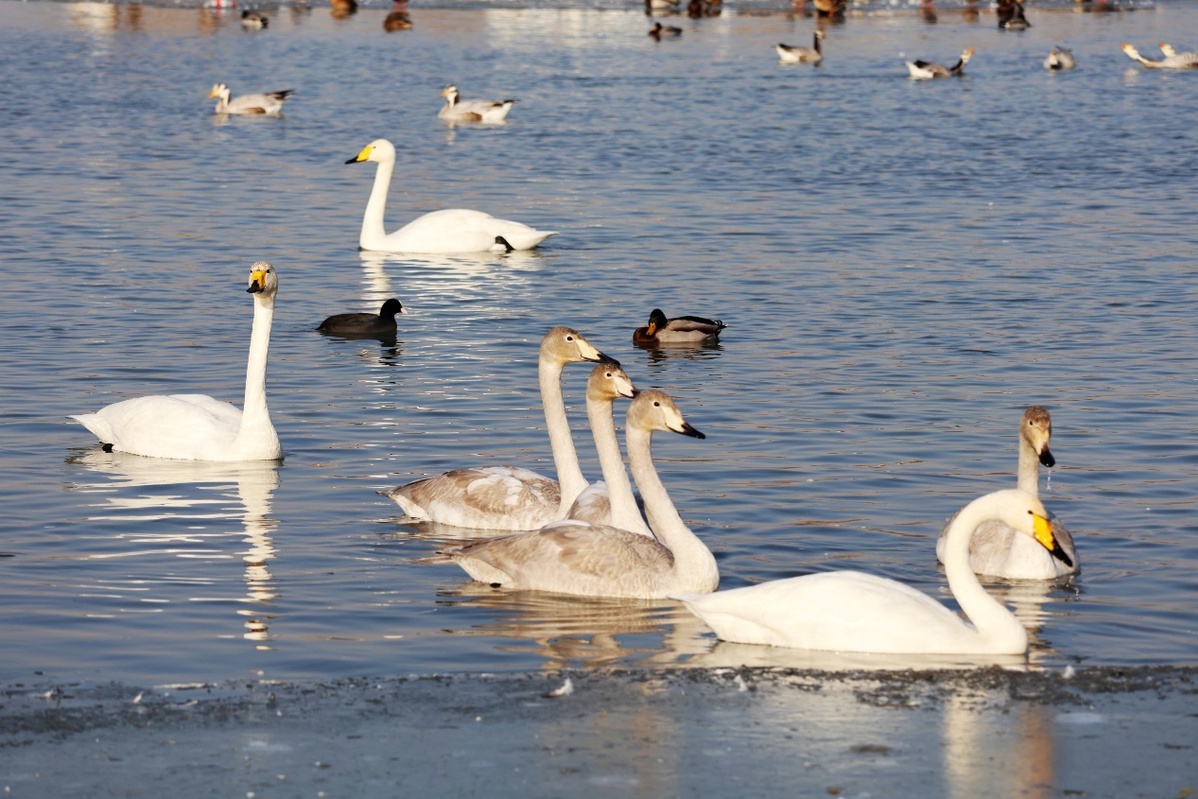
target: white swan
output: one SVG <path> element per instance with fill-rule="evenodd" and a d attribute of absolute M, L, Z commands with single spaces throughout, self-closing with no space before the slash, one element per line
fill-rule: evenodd
<path fill-rule="evenodd" d="M 613 401 L 618 398 L 633 398 L 638 392 L 620 367 L 601 363 L 593 369 L 587 385 L 587 411 L 604 479 L 588 486 L 577 498 L 566 514 L 565 518 L 600 525 L 606 525 L 651 537 L 653 533 L 642 516 L 627 476 L 613 418 Z"/>
<path fill-rule="evenodd" d="M 929 79 L 964 75 L 963 69 L 969 62 L 974 52 L 974 48 L 968 48 L 963 51 L 957 63 L 950 68 L 937 63 L 921 60 L 907 61 L 906 65 L 912 79 Z"/>
<path fill-rule="evenodd" d="M 812 47 L 793 46 L 782 43 L 777 44 L 775 49 L 782 63 L 809 63 L 819 65 L 823 59 L 821 41 L 825 35 L 823 31 L 817 29 L 814 34 Z"/>
<path fill-rule="evenodd" d="M 1150 60 L 1141 55 L 1133 45 L 1124 42 L 1120 48 L 1131 58 L 1139 62 L 1147 68 L 1174 69 L 1189 69 L 1198 68 L 1198 52 L 1177 53 L 1170 45 L 1165 45 L 1161 48 L 1165 57 L 1160 60 Z"/>
<path fill-rule="evenodd" d="M 369 144 L 356 156 L 347 160 L 347 164 L 371 161 L 379 164 L 363 220 L 359 243 L 360 249 L 391 252 L 430 253 L 462 253 L 492 251 L 508 251 L 507 245 L 516 250 L 532 249 L 556 232 L 540 231 L 518 222 L 498 219 L 479 211 L 464 209 L 447 209 L 424 214 L 391 234 L 385 233 L 384 216 L 388 190 L 396 159 L 395 147 L 387 139 L 377 139 Z"/>
<path fill-rule="evenodd" d="M 1031 540 L 995 518 L 976 526 L 970 541 L 969 560 L 971 568 L 979 574 L 1016 579 L 1051 579 L 1081 571 L 1071 533 L 1051 516 L 1055 541 L 1068 558 L 1067 562 L 1057 558 Z M 1051 418 L 1047 409 L 1035 405 L 1025 411 L 1020 420 L 1017 488 L 1039 498 L 1039 465 L 1054 466 L 1055 460 L 1049 448 L 1051 437 Z M 953 521 L 951 517 L 944 526 L 936 547 L 937 557 L 943 563 L 949 530 Z"/>
<path fill-rule="evenodd" d="M 446 105 L 442 107 L 437 116 L 443 120 L 454 122 L 463 121 L 472 122 L 495 123 L 504 122 L 510 110 L 517 101 L 516 99 L 506 99 L 499 101 L 477 100 L 461 100 L 459 90 L 452 84 L 445 87 L 441 94 L 446 100 Z"/>
<path fill-rule="evenodd" d="M 1028 633 L 1013 613 L 986 592 L 968 565 L 968 547 L 971 530 L 987 519 L 998 518 L 1062 556 L 1053 539 L 1052 527 L 1038 498 L 1013 488 L 976 498 L 959 513 L 950 532 L 945 569 L 949 587 L 969 622 L 928 595 L 896 581 L 861 572 L 837 571 L 789 578 L 702 596 L 678 596 L 724 640 L 739 643 L 849 652 L 948 654 L 1021 654 L 1028 649 Z"/>
<path fill-rule="evenodd" d="M 218 83 L 213 86 L 208 99 L 217 98 L 215 113 L 222 114 L 270 115 L 277 116 L 281 112 L 284 101 L 295 91 L 291 89 L 267 93 L 243 95 L 231 100 L 229 87 L 223 83 Z"/>
<path fill-rule="evenodd" d="M 268 348 L 277 286 L 277 271 L 266 261 L 258 261 L 251 268 L 247 291 L 254 295 L 254 312 L 247 367 L 243 409 L 205 395 L 150 395 L 111 404 L 94 413 L 71 416 L 98 437 L 108 450 L 151 457 L 207 461 L 278 460 L 283 455 L 278 437 L 270 419 L 265 390 Z"/>
<path fill-rule="evenodd" d="M 383 493 L 393 499 L 413 519 L 469 528 L 506 531 L 535 529 L 550 522 L 562 519 L 587 482 L 582 474 L 568 424 L 561 388 L 561 375 L 565 364 L 584 361 L 618 363 L 593 347 L 578 331 L 565 327 L 555 327 L 547 333 L 541 344 L 538 366 L 540 390 L 558 480 L 520 468 L 508 466 L 479 467 L 455 470 L 434 477 L 417 480 Z"/>
<path fill-rule="evenodd" d="M 1076 67 L 1076 60 L 1071 50 L 1061 47 L 1054 46 L 1043 62 L 1045 68 L 1053 71 L 1068 70 Z"/>
<path fill-rule="evenodd" d="M 513 590 L 535 590 L 596 597 L 660 598 L 679 593 L 702 594 L 716 590 L 719 578 L 717 564 L 710 550 L 689 530 L 674 507 L 652 464 L 651 439 L 653 431 L 670 431 L 702 439 L 704 435 L 687 424 L 669 396 L 655 389 L 640 392 L 629 406 L 626 432 L 631 466 L 657 540 L 624 530 L 570 520 L 544 526 L 541 530 L 502 537 L 443 551 L 477 581 Z"/>

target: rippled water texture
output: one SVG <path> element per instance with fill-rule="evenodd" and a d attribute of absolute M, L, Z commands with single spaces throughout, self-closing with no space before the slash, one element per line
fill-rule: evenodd
<path fill-rule="evenodd" d="M 0 678 L 204 679 L 531 669 L 561 666 L 717 663 L 836 664 L 835 658 L 723 646 L 673 603 L 620 603 L 494 593 L 433 556 L 446 533 L 401 525 L 398 507 L 375 491 L 453 467 L 501 462 L 552 470 L 534 377 L 538 340 L 551 325 L 572 324 L 625 365 L 636 384 L 666 389 L 708 440 L 657 436 L 658 467 L 685 519 L 717 554 L 725 588 L 841 566 L 887 575 L 947 598 L 933 543 L 944 519 L 976 494 L 1014 484 L 1016 422 L 1028 404 L 1052 409 L 1058 466 L 1041 479 L 1045 503 L 1075 532 L 1085 571 L 1067 585 L 990 583 L 1033 627 L 1033 664 L 1128 664 L 1197 662 L 1194 315 L 1195 74 L 1144 72 L 1118 50 L 1124 40 L 1148 50 L 1198 26 L 1192 5 L 1102 15 L 1032 8 L 1032 30 L 999 33 L 988 10 L 975 24 L 948 8 L 929 26 L 915 12 L 862 14 L 829 29 L 823 68 L 779 66 L 772 45 L 808 42 L 814 21 L 775 13 L 686 21 L 681 39 L 653 43 L 640 10 L 412 9 L 413 30 L 386 35 L 381 8 L 336 21 L 327 7 L 274 9 L 270 29 L 252 34 L 213 10 L 0 2 L 4 147 L 0 193 L 2 458 L 0 462 L 0 591 L 5 646 Z M 249 263 L 262 257 L 278 265 L 281 286 L 270 355 L 269 398 L 287 458 L 282 466 L 180 464 L 107 454 L 68 416 L 142 393 L 205 392 L 240 404 L 252 303 L 244 290 Z M 561 232 L 537 252 L 475 257 L 359 256 L 356 236 L 375 167 L 343 163 L 379 135 L 400 149 L 387 226 L 439 207 L 474 207 Z M 729 329 L 715 349 L 634 349 L 631 332 L 653 309 L 723 317 Z M 311 330 L 328 313 L 374 309 L 391 295 L 410 308 L 395 342 L 325 338 Z M 441 87 L 454 81 L 467 97 L 519 97 L 507 126 L 446 128 L 436 117 Z M 242 92 L 296 88 L 281 118 L 214 118 L 205 94 L 219 80 Z M 977 48 L 966 79 L 916 83 L 905 78 L 904 58 L 950 60 L 966 45 Z M 1040 64 L 1054 43 L 1072 47 L 1080 67 L 1050 74 Z M 585 366 L 569 367 L 564 387 L 579 432 Z M 578 434 L 586 473 L 599 473 L 589 439 Z"/>

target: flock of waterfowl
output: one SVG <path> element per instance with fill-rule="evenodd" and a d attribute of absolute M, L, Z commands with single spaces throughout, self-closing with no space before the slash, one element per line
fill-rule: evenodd
<path fill-rule="evenodd" d="M 1050 413 L 1036 405 L 1020 419 L 1017 486 L 987 494 L 965 505 L 945 525 L 935 548 L 951 590 L 968 621 L 931 597 L 899 582 L 856 571 L 825 572 L 718 592 L 719 570 L 710 549 L 683 521 L 655 469 L 651 446 L 653 433 L 670 432 L 701 439 L 670 396 L 658 390 L 637 390 L 621 366 L 571 327 L 553 327 L 541 340 L 537 376 L 556 475 L 549 477 L 512 464 L 465 468 L 403 484 L 385 492 L 409 518 L 474 530 L 480 540 L 440 551 L 474 579 L 502 589 L 546 591 L 583 596 L 681 600 L 725 641 L 856 653 L 1019 654 L 1029 647 L 1024 625 L 981 587 L 978 574 L 1016 579 L 1050 580 L 1078 572 L 1081 564 L 1069 531 L 1049 514 L 1038 497 L 1039 465 L 1052 466 Z M 266 397 L 267 356 L 279 280 L 276 266 L 261 260 L 251 266 L 247 289 L 255 303 L 242 408 L 197 393 L 136 397 L 75 417 L 109 449 L 146 457 L 206 461 L 279 460 L 284 452 L 271 420 Z M 430 212 L 387 234 L 384 225 L 386 199 L 397 155 L 391 141 L 377 138 L 345 162 L 377 164 L 358 243 L 363 250 L 409 253 L 509 252 L 534 248 L 555 233 L 465 208 Z M 570 429 L 560 378 L 570 363 L 594 363 L 586 391 L 586 412 L 604 480 L 592 483 L 584 477 Z M 694 316 L 669 317 L 656 307 L 632 336 L 637 345 L 698 344 L 715 342 L 726 327 L 722 321 Z M 376 314 L 337 314 L 324 320 L 316 330 L 339 335 L 394 334 L 402 303 L 389 298 Z M 479 122 L 502 122 L 516 100 L 463 101 L 454 85 L 448 85 L 440 118 Z M 218 113 L 278 114 L 291 90 L 232 98 L 225 83 L 212 88 Z M 1122 49 L 1148 67 L 1176 68 L 1198 67 L 1198 55 L 1162 46 L 1163 60 L 1149 62 L 1127 43 Z M 919 60 L 907 64 L 914 79 L 960 75 L 974 51 L 968 47 L 952 68 Z M 812 48 L 777 45 L 781 61 L 821 64 L 824 31 L 815 31 Z M 624 444 L 640 499 L 633 493 L 615 424 L 614 403 L 628 398 Z M 1055 47 L 1044 66 L 1066 70 L 1076 63 L 1068 50 Z M 654 36 L 669 35 L 659 22 Z"/>

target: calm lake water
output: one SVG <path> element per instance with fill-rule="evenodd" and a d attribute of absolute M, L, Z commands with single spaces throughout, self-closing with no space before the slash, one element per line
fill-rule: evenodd
<path fill-rule="evenodd" d="M 96 679 L 167 682 L 248 677 L 311 679 L 364 674 L 686 664 L 837 665 L 835 657 L 721 645 L 679 606 L 495 593 L 433 555 L 447 533 L 403 524 L 397 505 L 374 492 L 445 468 L 501 462 L 552 470 L 536 386 L 536 347 L 549 326 L 568 323 L 623 363 L 637 385 L 667 390 L 707 441 L 657 436 L 658 468 L 684 518 L 718 555 L 724 588 L 845 566 L 891 576 L 948 599 L 933 547 L 943 520 L 973 496 L 1014 484 L 1016 423 L 1028 404 L 1050 407 L 1058 466 L 1041 478 L 1044 501 L 1074 532 L 1084 572 L 1066 584 L 989 582 L 1030 624 L 1034 666 L 1198 663 L 1198 410 L 1194 362 L 1197 229 L 1188 179 L 1198 168 L 1198 74 L 1145 72 L 1118 50 L 1128 40 L 1145 52 L 1198 27 L 1198 7 L 1174 4 L 1104 15 L 1033 7 L 1031 31 L 1000 33 L 988 9 L 973 23 L 947 6 L 931 26 L 911 10 L 866 12 L 828 30 L 823 68 L 779 65 L 775 42 L 808 43 L 815 21 L 779 13 L 684 20 L 681 39 L 654 43 L 641 9 L 412 8 L 413 30 L 387 35 L 382 7 L 334 20 L 327 6 L 274 9 L 267 31 L 243 32 L 234 12 L 94 4 L 1 2 L 1 329 L 0 586 L 3 680 Z M 270 259 L 281 274 L 267 393 L 287 458 L 282 465 L 193 465 L 102 453 L 86 430 L 65 417 L 142 393 L 200 392 L 240 403 L 252 305 L 243 288 L 253 260 Z M 359 255 L 356 238 L 375 167 L 343 163 L 380 135 L 400 149 L 387 228 L 437 207 L 472 207 L 561 232 L 535 253 L 453 257 Z M 718 348 L 653 351 L 633 348 L 630 335 L 652 309 L 722 317 L 729 326 Z M 410 309 L 394 342 L 327 339 L 311 329 L 329 313 L 375 309 L 392 295 Z M 507 126 L 448 128 L 435 117 L 447 82 L 471 97 L 519 97 Z M 281 118 L 215 118 L 206 92 L 219 80 L 240 92 L 296 88 Z M 910 57 L 952 61 L 966 45 L 977 49 L 965 79 L 912 83 L 902 63 Z M 586 473 L 599 475 L 581 410 L 587 366 L 571 366 L 564 384 Z M 1054 44 L 1073 48 L 1079 68 L 1051 74 L 1040 63 Z"/>

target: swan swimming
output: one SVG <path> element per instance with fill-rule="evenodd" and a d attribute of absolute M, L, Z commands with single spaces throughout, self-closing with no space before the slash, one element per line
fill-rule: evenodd
<path fill-rule="evenodd" d="M 501 537 L 442 551 L 477 581 L 512 590 L 535 590 L 594 597 L 663 598 L 677 593 L 702 594 L 716 590 L 719 579 L 718 567 L 710 550 L 683 522 L 656 473 L 651 457 L 651 438 L 653 431 L 667 431 L 703 439 L 703 434 L 688 424 L 669 395 L 653 389 L 640 392 L 628 408 L 626 435 L 632 471 L 642 495 L 655 539 L 617 528 L 571 520 L 550 524 L 536 531 Z"/>
<path fill-rule="evenodd" d="M 555 231 L 540 231 L 518 222 L 499 219 L 480 211 L 464 209 L 445 209 L 424 214 L 393 233 L 387 234 L 384 227 L 384 215 L 388 191 L 396 159 L 396 151 L 391 142 L 385 139 L 376 139 L 345 163 L 350 164 L 372 161 L 378 164 L 373 186 L 364 214 L 359 243 L 361 250 L 438 254 L 488 252 L 506 252 L 508 244 L 514 250 L 526 250 L 534 248 L 550 236 L 555 235 Z"/>
<path fill-rule="evenodd" d="M 383 493 L 393 499 L 413 519 L 467 528 L 508 531 L 535 529 L 562 518 L 588 483 L 581 471 L 569 428 L 561 387 L 561 375 L 565 364 L 586 361 L 619 364 L 592 346 L 578 331 L 565 327 L 554 327 L 543 338 L 538 361 L 539 385 L 557 476 L 555 480 L 521 468 L 509 466 L 477 467 L 450 471 L 434 477 L 417 480 Z"/>
<path fill-rule="evenodd" d="M 221 461 L 277 460 L 283 457 L 281 445 L 270 419 L 265 390 L 267 359 L 277 286 L 277 271 L 269 262 L 259 261 L 251 266 L 247 291 L 254 297 L 254 311 L 242 409 L 202 394 L 156 395 L 138 397 L 109 405 L 94 413 L 71 416 L 98 437 L 106 449 L 150 457 L 186 460 Z"/>
<path fill-rule="evenodd" d="M 1068 558 L 1067 562 L 1053 556 L 1042 547 L 996 519 L 988 520 L 976 527 L 970 540 L 969 559 L 971 568 L 979 574 L 1016 579 L 1050 579 L 1080 572 L 1080 565 L 1071 533 L 1051 515 L 1055 540 Z M 1039 465 L 1054 467 L 1055 460 L 1049 447 L 1051 436 L 1051 419 L 1048 410 L 1040 406 L 1031 406 L 1022 415 L 1019 428 L 1018 488 L 1039 498 Z M 945 524 L 937 544 L 937 558 L 943 563 L 948 532 L 952 522 L 951 517 Z"/>
<path fill-rule="evenodd" d="M 720 639 L 733 642 L 827 651 L 920 654 L 1023 654 L 1029 646 L 1027 631 L 1015 615 L 986 592 L 968 564 L 969 538 L 975 526 L 996 517 L 1061 558 L 1068 558 L 1057 545 L 1045 510 L 1037 498 L 1016 488 L 987 494 L 966 505 L 953 521 L 945 554 L 945 570 L 950 590 L 969 621 L 926 594 L 897 581 L 858 571 L 835 571 L 788 578 L 701 596 L 675 596 L 714 630 Z"/>

